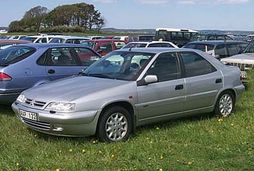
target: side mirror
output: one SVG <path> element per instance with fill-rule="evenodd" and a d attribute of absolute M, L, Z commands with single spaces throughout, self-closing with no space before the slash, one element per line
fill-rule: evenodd
<path fill-rule="evenodd" d="M 149 84 L 153 83 L 158 82 L 158 77 L 155 75 L 148 75 L 144 78 L 144 82 L 147 84 Z"/>

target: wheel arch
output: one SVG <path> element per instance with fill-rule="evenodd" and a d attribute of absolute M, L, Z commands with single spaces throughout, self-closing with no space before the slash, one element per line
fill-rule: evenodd
<path fill-rule="evenodd" d="M 102 116 L 105 111 L 115 106 L 119 106 L 122 107 L 127 110 L 130 114 L 132 122 L 132 129 L 134 132 L 136 125 L 136 123 L 135 110 L 133 106 L 130 102 L 126 101 L 114 101 L 116 102 L 112 102 L 105 105 L 104 106 L 101 111 L 99 116 L 96 128 L 96 132 L 97 132 L 99 123 Z"/>

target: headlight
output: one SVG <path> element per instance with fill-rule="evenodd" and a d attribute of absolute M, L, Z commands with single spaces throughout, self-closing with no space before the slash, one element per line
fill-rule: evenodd
<path fill-rule="evenodd" d="M 26 97 L 22 94 L 20 95 L 19 95 L 16 101 L 20 102 L 21 103 L 25 103 L 26 99 Z"/>
<path fill-rule="evenodd" d="M 75 110 L 75 104 L 73 103 L 67 103 L 57 102 L 53 102 L 49 104 L 46 108 L 48 110 L 56 111 L 61 112 L 69 112 Z"/>

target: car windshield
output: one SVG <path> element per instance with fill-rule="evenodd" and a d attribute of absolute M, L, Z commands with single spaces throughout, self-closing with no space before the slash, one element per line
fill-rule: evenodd
<path fill-rule="evenodd" d="M 96 62 L 86 69 L 83 73 L 83 75 L 87 76 L 91 76 L 104 78 L 115 79 L 126 80 L 131 81 L 137 79 L 137 76 L 141 73 L 143 69 L 147 64 L 150 59 L 156 54 L 152 53 L 136 52 L 127 51 L 129 52 L 123 51 L 115 51 L 104 57 L 100 60 Z"/>
<path fill-rule="evenodd" d="M 31 47 L 23 46 L 11 46 L 11 47 L 4 49 L 0 51 L 0 66 L 7 66 L 7 65 L 15 63 L 24 59 L 29 56 L 35 52 L 35 49 Z"/>
<path fill-rule="evenodd" d="M 254 42 L 250 42 L 246 49 L 245 48 L 244 53 L 254 53 Z"/>

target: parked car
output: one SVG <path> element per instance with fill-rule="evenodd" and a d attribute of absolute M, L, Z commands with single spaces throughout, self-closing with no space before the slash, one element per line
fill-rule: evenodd
<path fill-rule="evenodd" d="M 218 40 L 227 40 L 225 41 L 230 40 L 234 40 L 233 37 L 225 34 L 197 34 L 191 39 L 194 41 L 203 41 Z"/>
<path fill-rule="evenodd" d="M 83 69 L 91 64 L 100 58 L 99 55 L 89 48 L 82 46 L 78 45 L 64 44 L 28 44 L 24 45 L 16 45 L 0 51 L 0 104 L 7 104 L 13 102 L 22 91 L 28 88 L 43 84 L 53 80 L 58 79 L 77 74 Z"/>
<path fill-rule="evenodd" d="M 30 41 L 20 40 L 14 40 L 2 39 L 4 40 L 0 40 L 0 50 L 4 49 L 13 45 L 22 44 L 32 43 Z"/>
<path fill-rule="evenodd" d="M 254 66 L 254 42 L 250 42 L 246 49 L 244 50 L 242 54 L 235 55 L 227 58 L 224 58 L 221 60 L 224 64 L 229 65 L 238 66 L 241 70 L 241 76 L 243 80 L 243 82 L 247 83 L 247 71 L 253 68 Z"/>
<path fill-rule="evenodd" d="M 243 52 L 243 51 L 249 43 L 242 41 L 229 41 L 217 40 L 215 41 L 197 41 L 191 42 L 185 45 L 184 48 L 186 48 L 197 49 L 205 52 L 219 59 L 235 55 Z"/>
<path fill-rule="evenodd" d="M 163 41 L 153 41 L 151 42 L 131 42 L 121 48 L 124 48 L 122 49 L 127 48 L 149 48 L 154 47 L 163 48 L 161 47 L 170 48 L 179 48 L 176 45 L 171 42 Z"/>
<path fill-rule="evenodd" d="M 240 79 L 240 72 L 239 68 L 225 65 L 211 56 L 199 51 L 188 49 L 142 48 L 144 49 L 122 49 L 113 52 L 93 64 L 84 71 L 82 75 L 53 82 L 46 85 L 42 85 L 30 89 L 23 92 L 12 105 L 12 107 L 18 118 L 27 126 L 37 131 L 52 135 L 69 136 L 87 136 L 97 134 L 100 140 L 112 142 L 126 140 L 135 129 L 135 127 L 147 124 L 166 120 L 177 117 L 200 113 L 213 112 L 225 117 L 231 114 L 234 108 L 235 103 L 244 88 Z"/>
<path fill-rule="evenodd" d="M 12 40 L 19 40 L 27 36 L 28 35 L 14 35 L 12 36 L 11 36 L 7 39 Z"/>
<path fill-rule="evenodd" d="M 19 39 L 21 40 L 25 40 L 29 41 L 33 43 L 49 43 L 49 42 L 53 36 L 41 35 L 36 35 L 34 36 L 26 36 Z"/>
<path fill-rule="evenodd" d="M 88 37 L 84 37 L 70 36 L 55 36 L 48 42 L 51 43 L 66 43 L 79 44 L 83 41 L 85 40 L 89 40 L 89 39 Z"/>
<path fill-rule="evenodd" d="M 82 41 L 81 44 L 91 48 L 93 49 L 102 56 L 104 56 L 110 52 L 111 52 L 118 49 L 122 48 L 125 44 L 125 42 L 121 40 L 113 39 L 99 39 L 95 40 L 90 40 Z"/>
<path fill-rule="evenodd" d="M 155 35 L 139 35 L 138 37 L 138 41 L 144 41 L 149 42 L 154 41 L 155 37 Z"/>

